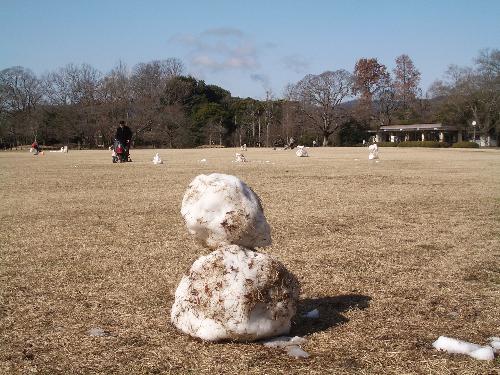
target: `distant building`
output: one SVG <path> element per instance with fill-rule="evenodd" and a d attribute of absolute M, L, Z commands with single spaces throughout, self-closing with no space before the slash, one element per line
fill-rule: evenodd
<path fill-rule="evenodd" d="M 423 124 L 401 125 L 391 125 L 381 126 L 379 130 L 369 132 L 375 135 L 375 142 L 392 142 L 415 141 L 437 141 L 441 142 L 454 143 L 461 140 L 462 135 L 456 126 L 450 125 L 444 125 L 440 123 L 433 124 Z"/>

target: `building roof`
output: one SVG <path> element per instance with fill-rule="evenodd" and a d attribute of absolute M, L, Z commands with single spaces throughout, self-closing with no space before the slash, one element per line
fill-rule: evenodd
<path fill-rule="evenodd" d="M 437 123 L 433 124 L 423 124 L 401 125 L 388 125 L 380 127 L 380 131 L 414 131 L 431 130 L 454 131 L 458 130 L 456 126 L 450 125 L 444 125 L 441 123 Z"/>

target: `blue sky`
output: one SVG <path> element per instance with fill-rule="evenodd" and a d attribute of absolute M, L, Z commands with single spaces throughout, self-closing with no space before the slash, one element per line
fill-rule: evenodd
<path fill-rule="evenodd" d="M 449 64 L 472 65 L 473 59 L 481 48 L 500 48 L 500 0 L 445 0 L 425 1 L 395 0 L 293 1 L 269 0 L 265 1 L 187 0 L 182 1 L 48 0 L 0 0 L 0 69 L 20 65 L 40 74 L 54 70 L 70 63 L 88 63 L 106 74 L 121 60 L 130 68 L 140 62 L 176 57 L 183 61 L 189 74 L 229 90 L 234 96 L 263 98 L 267 89 L 271 89 L 275 97 L 281 97 L 286 83 L 298 81 L 307 74 L 318 74 L 326 70 L 345 69 L 352 72 L 356 60 L 362 57 L 375 57 L 392 70 L 395 58 L 404 53 L 408 54 L 422 74 L 421 86 L 425 91 L 433 81 L 442 77 Z"/>

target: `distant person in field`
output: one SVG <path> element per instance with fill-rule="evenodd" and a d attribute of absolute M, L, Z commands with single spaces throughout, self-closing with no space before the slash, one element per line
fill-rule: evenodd
<path fill-rule="evenodd" d="M 125 120 L 124 122 L 123 120 L 119 122 L 119 126 L 116 131 L 115 138 L 116 139 L 121 142 L 124 147 L 128 148 L 132 137 L 132 132 L 130 128 L 126 125 L 125 124 Z"/>
<path fill-rule="evenodd" d="M 40 147 L 37 142 L 36 139 L 31 146 L 31 147 L 33 150 L 35 155 L 37 155 L 40 151 Z"/>
<path fill-rule="evenodd" d="M 119 122 L 119 126 L 116 130 L 115 138 L 116 142 L 114 143 L 119 142 L 123 148 L 125 152 L 124 153 L 125 160 L 132 161 L 130 160 L 129 159 L 129 155 L 130 145 L 132 137 L 132 131 L 125 123 L 123 120 Z M 114 147 L 117 147 L 116 143 Z"/>

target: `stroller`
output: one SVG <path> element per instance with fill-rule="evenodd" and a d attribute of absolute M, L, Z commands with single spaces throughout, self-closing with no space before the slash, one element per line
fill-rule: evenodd
<path fill-rule="evenodd" d="M 34 155 L 38 155 L 40 151 L 40 148 L 37 142 L 35 140 L 31 146 L 30 152 L 33 152 Z"/>
<path fill-rule="evenodd" d="M 290 137 L 289 142 L 289 143 L 284 146 L 284 150 L 293 149 L 296 147 L 295 141 L 293 137 Z"/>
<path fill-rule="evenodd" d="M 114 142 L 112 149 L 113 150 L 112 155 L 112 163 L 130 162 L 132 161 L 129 154 L 129 145 L 123 143 L 117 139 L 115 139 Z"/>

